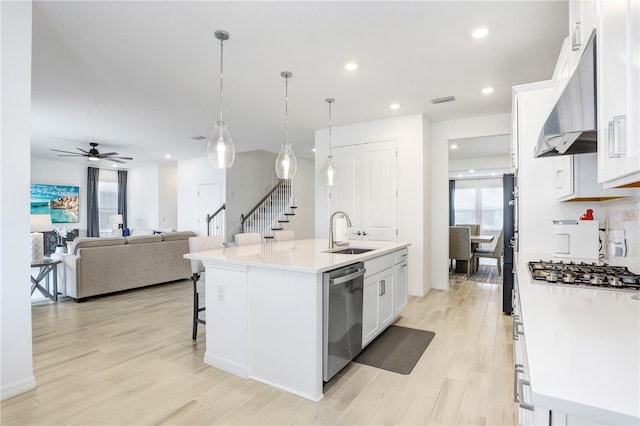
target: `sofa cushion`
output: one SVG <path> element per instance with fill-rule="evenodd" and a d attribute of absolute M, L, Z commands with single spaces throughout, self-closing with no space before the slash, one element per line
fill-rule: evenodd
<path fill-rule="evenodd" d="M 130 235 L 134 236 L 153 235 L 154 233 L 155 232 L 151 229 L 143 228 L 137 228 L 133 229 L 134 228 L 130 229 Z"/>
<path fill-rule="evenodd" d="M 162 236 L 160 235 L 134 235 L 136 236 L 132 236 L 126 237 L 126 243 L 129 244 L 137 244 L 157 242 L 161 242 L 162 240 Z"/>
<path fill-rule="evenodd" d="M 120 235 L 115 237 L 79 237 L 74 239 L 71 248 L 71 253 L 77 254 L 78 249 L 83 248 L 122 245 L 126 244 L 126 239 Z"/>
<path fill-rule="evenodd" d="M 161 235 L 164 241 L 169 241 L 188 240 L 189 237 L 193 237 L 197 235 L 192 231 L 177 231 L 179 232 L 175 232 L 163 233 Z"/>

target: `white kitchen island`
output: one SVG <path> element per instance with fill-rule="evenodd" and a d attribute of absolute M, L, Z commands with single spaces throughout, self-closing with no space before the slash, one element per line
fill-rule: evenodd
<path fill-rule="evenodd" d="M 367 241 L 352 243 L 352 247 L 376 248 L 360 255 L 328 253 L 328 241 L 312 239 L 264 243 L 188 254 L 184 258 L 201 260 L 206 268 L 206 340 L 205 363 L 242 377 L 254 379 L 314 401 L 319 401 L 323 396 L 323 273 L 335 269 L 358 262 L 365 262 L 403 249 L 410 244 Z"/>

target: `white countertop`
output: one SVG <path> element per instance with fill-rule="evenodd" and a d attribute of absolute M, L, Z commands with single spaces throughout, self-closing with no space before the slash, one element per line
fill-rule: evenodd
<path fill-rule="evenodd" d="M 527 266 L 527 261 L 551 259 L 550 255 L 530 255 L 516 254 L 522 318 L 531 381 L 532 401 L 534 405 L 598 421 L 607 424 L 640 424 L 640 301 L 631 298 L 639 293 L 605 290 L 573 288 L 547 285 L 536 282 L 530 276 Z"/>
<path fill-rule="evenodd" d="M 330 253 L 328 247 L 328 240 L 322 239 L 309 239 L 278 242 L 274 241 L 260 244 L 228 247 L 222 249 L 186 254 L 184 258 L 199 260 L 206 264 L 219 263 L 252 266 L 274 269 L 314 273 L 319 273 L 366 260 L 399 250 L 410 245 L 410 243 L 396 243 L 380 241 L 351 241 L 349 247 L 335 247 L 333 251 L 349 248 L 374 248 L 375 250 L 368 252 L 354 255 Z"/>

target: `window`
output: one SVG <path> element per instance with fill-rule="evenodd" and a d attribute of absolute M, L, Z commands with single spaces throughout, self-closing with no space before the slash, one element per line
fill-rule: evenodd
<path fill-rule="evenodd" d="M 456 180 L 455 185 L 454 203 L 455 211 L 455 224 L 461 224 L 480 223 L 482 229 L 491 230 L 497 230 L 502 229 L 503 223 L 503 197 L 502 178 L 494 179 Z"/>
<path fill-rule="evenodd" d="M 100 237 L 112 235 L 112 226 L 109 222 L 109 216 L 117 213 L 118 189 L 118 182 L 117 171 L 111 170 L 100 169 L 98 187 L 98 201 L 99 223 L 100 228 L 99 233 Z"/>

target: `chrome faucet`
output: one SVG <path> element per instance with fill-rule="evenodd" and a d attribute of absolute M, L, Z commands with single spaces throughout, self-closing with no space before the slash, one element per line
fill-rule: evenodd
<path fill-rule="evenodd" d="M 335 215 L 340 214 L 342 214 L 345 218 L 347 222 L 347 227 L 352 227 L 352 224 L 349 217 L 347 213 L 341 210 L 336 210 L 330 215 L 329 232 L 329 249 L 333 249 L 335 245 L 334 238 L 334 233 L 333 224 Z"/>

